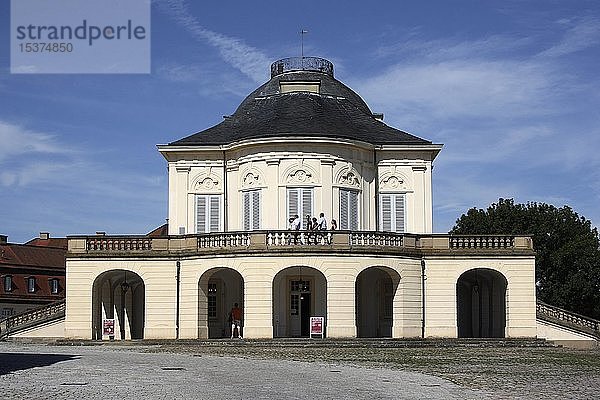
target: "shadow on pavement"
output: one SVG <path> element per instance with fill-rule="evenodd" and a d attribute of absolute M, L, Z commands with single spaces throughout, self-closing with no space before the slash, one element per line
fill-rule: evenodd
<path fill-rule="evenodd" d="M 59 362 L 77 359 L 80 356 L 74 355 L 51 354 L 19 353 L 0 353 L 0 376 L 19 370 L 24 370 L 36 367 L 42 367 L 51 365 Z"/>

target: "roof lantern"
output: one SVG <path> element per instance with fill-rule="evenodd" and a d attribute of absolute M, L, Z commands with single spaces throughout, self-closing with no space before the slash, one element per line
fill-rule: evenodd
<path fill-rule="evenodd" d="M 326 74 L 334 78 L 333 67 L 333 63 L 325 59 L 317 57 L 291 57 L 289 58 L 285 58 L 278 60 L 271 64 L 271 78 L 287 72 L 302 71 L 318 72 Z"/>

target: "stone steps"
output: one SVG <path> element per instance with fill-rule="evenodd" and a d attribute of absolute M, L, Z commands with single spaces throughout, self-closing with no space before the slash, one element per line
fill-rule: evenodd
<path fill-rule="evenodd" d="M 509 339 L 505 338 L 465 339 L 444 338 L 440 339 L 366 339 L 362 338 L 354 339 L 338 339 L 278 338 L 276 339 L 239 339 L 179 340 L 155 340 L 107 341 L 75 340 L 59 339 L 53 343 L 60 345 L 137 345 L 145 346 L 154 345 L 176 345 L 183 346 L 187 345 L 213 347 L 246 347 L 269 348 L 296 348 L 300 347 L 309 348 L 448 348 L 452 347 L 465 348 L 496 348 L 501 347 L 512 348 L 516 347 L 527 348 L 555 347 L 555 345 L 543 339 L 529 338 L 523 338 Z"/>

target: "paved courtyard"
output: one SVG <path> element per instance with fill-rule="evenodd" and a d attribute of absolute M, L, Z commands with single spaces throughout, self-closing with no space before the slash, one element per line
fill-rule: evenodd
<path fill-rule="evenodd" d="M 116 344 L 97 346 L 62 346 L 0 342 L 0 381 L 5 399 L 97 399 L 116 398 L 139 399 L 417 399 L 595 398 L 600 387 L 598 351 L 578 352 L 552 348 L 530 349 L 409 348 L 405 349 L 281 348 L 266 348 L 222 345 L 204 346 L 190 344 Z"/>

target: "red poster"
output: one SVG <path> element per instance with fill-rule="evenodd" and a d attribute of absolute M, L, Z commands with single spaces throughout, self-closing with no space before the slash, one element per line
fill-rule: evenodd
<path fill-rule="evenodd" d="M 310 334 L 313 335 L 323 335 L 323 331 L 324 317 L 311 317 L 310 320 Z"/>
<path fill-rule="evenodd" d="M 114 335 L 114 330 L 115 320 L 113 319 L 104 319 L 103 322 L 103 335 L 107 336 L 111 336 Z"/>

